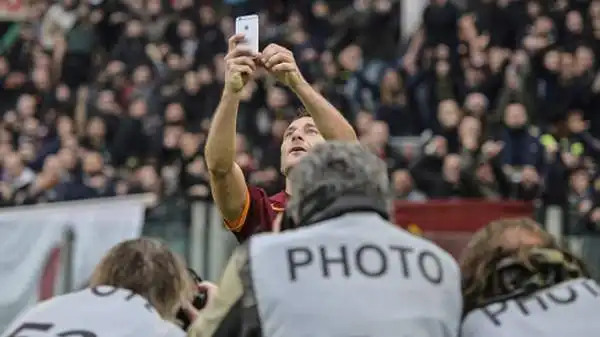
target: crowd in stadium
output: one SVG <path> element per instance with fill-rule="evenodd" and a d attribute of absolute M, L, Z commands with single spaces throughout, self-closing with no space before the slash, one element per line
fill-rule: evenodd
<path fill-rule="evenodd" d="M 600 286 L 592 279 L 598 260 L 582 261 L 542 226 L 527 217 L 494 220 L 477 229 L 458 257 L 450 254 L 434 242 L 404 230 L 391 215 L 394 201 L 466 199 L 540 201 L 547 205 L 569 205 L 592 223 L 600 223 L 600 172 L 596 164 L 600 153 L 600 74 L 596 58 L 600 50 L 600 0 L 471 0 L 465 9 L 448 0 L 429 0 L 419 26 L 406 43 L 401 41 L 399 0 L 272 0 L 227 0 L 218 3 L 206 0 L 32 0 L 29 16 L 20 23 L 0 24 L 0 206 L 6 207 L 151 192 L 160 198 L 177 195 L 214 202 L 229 229 L 239 241 L 218 285 L 203 281 L 175 252 L 161 241 L 144 237 L 120 242 L 101 257 L 83 289 L 73 291 L 73 251 L 58 249 L 53 274 L 62 266 L 64 294 L 33 306 L 13 318 L 0 337 L 26 336 L 132 336 L 207 337 L 306 336 L 317 335 L 371 337 L 407 335 L 435 337 L 558 336 L 597 337 Z M 233 33 L 235 16 L 259 12 L 261 44 L 259 52 L 250 50 L 243 35 Z M 28 275 L 15 256 L 3 260 L 2 270 L 20 282 Z M 17 248 L 23 238 L 13 235 L 6 241 Z M 8 220 L 5 233 L 18 229 Z M 19 282 L 8 282 L 6 294 Z"/>
<path fill-rule="evenodd" d="M 203 159 L 204 140 L 223 85 L 226 38 L 233 34 L 233 15 L 250 12 L 260 12 L 262 43 L 276 42 L 292 50 L 304 76 L 352 122 L 362 142 L 386 159 L 397 198 L 414 201 L 455 198 L 540 199 L 553 203 L 572 202 L 595 220 L 600 220 L 600 211 L 594 209 L 595 161 L 600 151 L 600 120 L 594 113 L 600 101 L 600 78 L 596 75 L 600 17 L 600 1 L 568 1 L 502 0 L 477 2 L 466 11 L 447 0 L 432 0 L 423 13 L 422 25 L 405 49 L 399 42 L 399 3 L 391 0 L 357 0 L 347 6 L 335 1 L 236 1 L 230 6 L 215 6 L 205 1 L 122 0 L 88 1 L 65 0 L 56 2 L 34 1 L 31 19 L 4 30 L 0 58 L 0 134 L 1 206 L 118 195 L 148 191 L 161 195 L 183 193 L 194 198 L 208 198 L 207 169 Z M 259 71 L 255 81 L 246 88 L 238 119 L 237 160 L 250 182 L 272 192 L 280 191 L 284 181 L 279 173 L 279 144 L 290 119 L 297 113 L 299 103 L 287 90 Z"/>

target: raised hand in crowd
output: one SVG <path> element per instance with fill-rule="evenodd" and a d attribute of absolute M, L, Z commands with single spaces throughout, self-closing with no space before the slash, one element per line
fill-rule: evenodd
<path fill-rule="evenodd" d="M 444 137 L 440 136 L 436 136 L 432 141 L 428 147 L 432 145 L 432 151 L 433 155 L 434 155 L 441 158 L 445 156 L 448 152 L 447 147 L 447 141 Z"/>
<path fill-rule="evenodd" d="M 535 168 L 530 166 L 525 166 L 522 171 L 522 180 L 521 178 L 522 184 L 526 187 L 531 187 L 540 183 L 540 177 Z"/>
<path fill-rule="evenodd" d="M 518 50 L 512 55 L 511 62 L 512 64 L 519 68 L 526 65 L 529 61 L 527 54 L 524 50 Z"/>
<path fill-rule="evenodd" d="M 482 146 L 481 150 L 482 150 L 483 155 L 490 159 L 495 157 L 501 152 L 504 147 L 504 143 L 501 141 L 493 141 L 489 140 L 491 141 L 486 141 Z"/>
<path fill-rule="evenodd" d="M 248 47 L 240 44 L 244 39 L 243 34 L 236 34 L 229 39 L 228 44 L 228 52 L 225 58 L 226 67 L 225 82 L 226 89 L 238 94 L 241 91 L 249 80 L 256 69 L 255 55 L 253 53 Z"/>
<path fill-rule="evenodd" d="M 590 214 L 589 218 L 592 223 L 596 224 L 596 225 L 600 223 L 600 208 L 594 208 L 590 213 Z"/>
<path fill-rule="evenodd" d="M 417 56 L 412 53 L 408 53 L 403 57 L 402 62 L 402 66 L 405 71 L 411 76 L 416 74 L 418 70 L 417 62 L 416 57 Z"/>

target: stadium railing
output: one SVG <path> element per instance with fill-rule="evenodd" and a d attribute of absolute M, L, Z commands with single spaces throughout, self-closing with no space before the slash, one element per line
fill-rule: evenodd
<path fill-rule="evenodd" d="M 562 243 L 579 255 L 589 264 L 595 276 L 600 276 L 595 266 L 600 266 L 600 238 L 583 231 L 573 232 L 572 228 L 577 220 L 568 208 L 537 203 L 514 201 L 497 201 L 454 200 L 450 201 L 429 201 L 424 203 L 396 202 L 395 223 L 414 233 L 429 238 L 458 258 L 474 232 L 492 220 L 509 217 L 531 217 L 537 220 Z M 236 244 L 234 237 L 224 228 L 219 212 L 211 202 L 194 202 L 191 207 L 191 225 L 188 237 L 190 241 L 188 259 L 189 263 L 211 280 L 217 280 L 231 252 Z"/>

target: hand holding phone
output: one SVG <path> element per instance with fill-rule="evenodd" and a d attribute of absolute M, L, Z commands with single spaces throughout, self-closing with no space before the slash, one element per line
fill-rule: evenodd
<path fill-rule="evenodd" d="M 225 90 L 234 93 L 240 93 L 253 73 L 256 69 L 256 56 L 258 55 L 243 44 L 246 40 L 243 34 L 236 34 L 229 39 L 228 44 L 228 52 L 225 58 L 226 69 L 225 78 Z"/>

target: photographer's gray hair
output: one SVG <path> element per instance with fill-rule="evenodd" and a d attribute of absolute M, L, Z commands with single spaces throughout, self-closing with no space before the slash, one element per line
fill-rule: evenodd
<path fill-rule="evenodd" d="M 326 187 L 328 193 L 332 193 L 332 197 L 337 197 L 346 194 L 360 195 L 370 199 L 381 200 L 385 207 L 389 207 L 393 201 L 386 164 L 374 153 L 358 143 L 336 142 L 326 142 L 315 147 L 293 168 L 289 177 L 291 184 L 291 196 L 288 204 L 287 211 L 296 222 L 302 217 L 300 206 L 318 190 Z"/>

